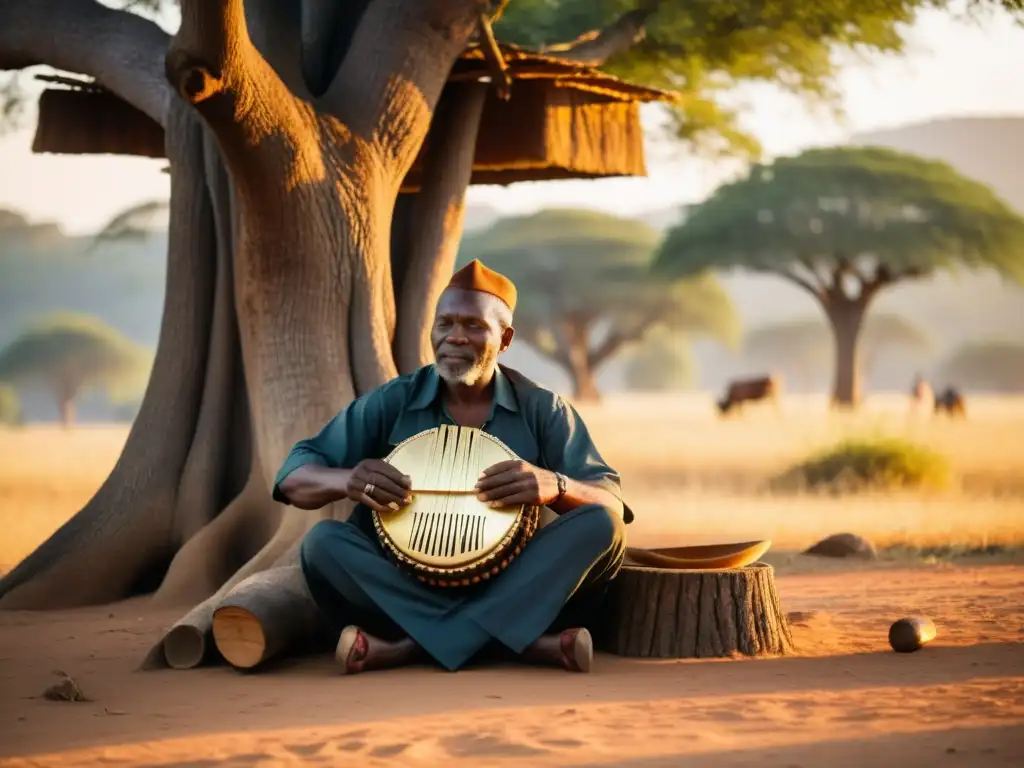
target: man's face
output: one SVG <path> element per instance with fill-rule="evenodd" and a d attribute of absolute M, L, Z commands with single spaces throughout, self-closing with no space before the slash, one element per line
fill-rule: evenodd
<path fill-rule="evenodd" d="M 513 333 L 511 326 L 503 329 L 500 301 L 487 293 L 450 288 L 443 292 L 438 302 L 430 335 L 438 372 L 445 381 L 451 384 L 472 385 L 489 377 L 496 364 L 498 355 L 509 347 Z"/>

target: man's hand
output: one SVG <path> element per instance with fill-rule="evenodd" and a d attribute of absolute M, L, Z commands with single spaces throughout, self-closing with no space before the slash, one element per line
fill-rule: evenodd
<path fill-rule="evenodd" d="M 475 487 L 481 501 L 489 502 L 492 507 L 510 506 L 524 504 L 536 506 L 548 505 L 558 497 L 558 483 L 554 473 L 537 467 L 520 460 L 508 460 L 491 466 L 484 471 Z"/>
<path fill-rule="evenodd" d="M 412 486 L 411 479 L 393 466 L 380 459 L 365 459 L 353 468 L 346 484 L 346 493 L 349 499 L 364 504 L 378 512 L 397 511 L 411 502 L 410 490 Z"/>

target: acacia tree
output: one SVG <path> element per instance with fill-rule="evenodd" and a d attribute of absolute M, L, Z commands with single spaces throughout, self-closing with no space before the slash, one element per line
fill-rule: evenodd
<path fill-rule="evenodd" d="M 684 389 L 693 383 L 696 367 L 688 339 L 682 335 L 661 329 L 651 334 L 626 354 L 624 376 L 626 388 L 631 391 L 644 392 L 666 392 Z"/>
<path fill-rule="evenodd" d="M 95 603 L 157 589 L 156 601 L 193 602 L 277 563 L 291 562 L 299 536 L 321 515 L 346 516 L 347 503 L 314 514 L 284 509 L 269 500 L 269 482 L 292 443 L 316 430 L 354 397 L 421 362 L 422 320 L 449 275 L 487 82 L 444 87 L 454 63 L 493 8 L 482 0 L 184 0 L 174 38 L 144 17 L 91 0 L 36 0 L 0 4 L 0 70 L 46 65 L 89 77 L 161 126 L 171 175 L 167 289 L 159 343 L 149 386 L 119 462 L 89 503 L 0 582 L 0 608 L 48 608 Z M 560 46 L 547 10 L 538 20 L 552 31 L 543 45 L 553 56 L 595 63 L 608 54 L 652 83 L 665 81 L 694 97 L 681 126 L 708 124 L 718 84 L 764 78 L 808 94 L 825 90 L 834 72 L 828 52 L 838 46 L 899 51 L 901 25 L 930 0 L 897 4 L 848 0 L 771 3 L 592 3 L 565 0 L 543 4 L 581 22 L 599 18 L 603 29 Z M 409 205 L 396 205 L 399 187 L 429 131 L 435 137 L 424 160 L 423 186 Z M 207 628 L 215 594 L 182 620 Z M 542 4 L 520 0 L 510 5 L 504 22 L 512 26 L 517 5 L 536 11 Z"/>
<path fill-rule="evenodd" d="M 12 385 L 42 384 L 51 390 L 57 404 L 62 426 L 69 429 L 75 421 L 75 401 L 88 389 L 103 389 L 114 402 L 121 402 L 137 394 L 144 386 L 149 370 L 149 358 L 144 349 L 94 317 L 63 314 L 42 321 L 26 330 L 0 351 L 0 381 Z"/>
<path fill-rule="evenodd" d="M 807 385 L 826 374 L 835 355 L 833 338 L 827 326 L 817 319 L 807 318 L 779 322 L 755 328 L 746 335 L 743 342 L 743 350 L 746 357 L 761 364 L 789 369 Z M 858 366 L 864 376 L 869 377 L 879 358 L 892 351 L 926 354 L 933 350 L 934 344 L 930 335 L 902 315 L 888 313 L 868 314 L 864 323 L 863 334 L 859 348 Z"/>
<path fill-rule="evenodd" d="M 531 215 L 503 218 L 488 228 L 465 237 L 456 262 L 462 265 L 476 258 L 513 279 L 520 291 L 514 324 L 519 337 L 569 374 L 576 399 L 596 401 L 600 396 L 595 376 L 603 365 L 660 326 L 685 331 L 693 335 L 708 335 L 730 345 L 737 341 L 739 322 L 731 301 L 711 274 L 677 282 L 653 278 L 649 266 L 660 237 L 652 227 L 641 221 L 588 210 L 548 209 Z"/>
<path fill-rule="evenodd" d="M 955 172 L 949 165 L 885 149 L 868 147 L 815 149 L 768 164 L 756 164 L 744 178 L 719 188 L 707 201 L 690 209 L 688 218 L 668 233 L 656 259 L 657 274 L 673 277 L 713 269 L 741 268 L 781 277 L 809 294 L 822 309 L 833 334 L 835 357 L 833 403 L 850 407 L 860 402 L 859 348 L 864 320 L 870 304 L 881 291 L 905 280 L 925 277 L 939 270 L 962 266 L 994 269 L 1018 281 L 1024 280 L 1024 221 L 987 187 Z"/>

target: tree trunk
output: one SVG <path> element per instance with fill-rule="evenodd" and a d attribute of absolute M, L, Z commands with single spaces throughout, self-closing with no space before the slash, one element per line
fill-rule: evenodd
<path fill-rule="evenodd" d="M 558 320 L 559 342 L 567 370 L 572 380 L 573 398 L 578 401 L 598 402 L 601 398 L 592 361 L 590 345 L 590 322 L 573 317 L 563 317 Z"/>
<path fill-rule="evenodd" d="M 391 273 L 389 232 L 399 187 L 422 144 L 452 64 L 476 26 L 482 0 L 375 0 L 332 10 L 324 0 L 306 0 L 301 8 L 347 30 L 348 51 L 323 46 L 334 33 L 306 17 L 301 30 L 293 5 L 257 0 L 242 0 L 184 2 L 181 28 L 167 51 L 136 45 L 138 33 L 115 38 L 125 50 L 105 51 L 96 67 L 118 59 L 148 76 L 165 65 L 172 88 L 165 116 L 154 98 L 140 106 L 165 125 L 172 186 L 167 286 L 160 340 L 147 392 L 118 464 L 90 502 L 0 582 L 0 608 L 43 609 L 102 603 L 153 590 L 160 604 L 195 605 L 153 648 L 143 665 L 190 667 L 212 658 L 214 611 L 236 586 L 266 569 L 296 566 L 300 537 L 321 517 L 345 518 L 352 506 L 342 502 L 315 513 L 283 508 L 270 499 L 270 482 L 294 442 L 314 434 L 353 398 L 394 377 L 396 328 L 413 340 L 434 292 L 449 276 L 459 232 L 471 150 L 482 104 L 483 89 L 467 86 L 438 123 L 421 202 L 413 198 L 418 242 L 405 259 L 410 279 Z M 53 21 L 89 0 L 39 0 L 51 10 L 38 23 Z M 115 92 L 127 99 L 148 92 L 121 72 Z M 284 614 L 264 620 L 267 637 L 287 637 Z M 394 285 L 415 285 L 429 284 L 417 298 L 396 300 Z M 88 74 L 95 64 L 84 53 L 80 67 L 66 57 L 67 68 Z M 114 25 L 120 12 L 103 10 L 103 22 Z M 38 32 L 39 44 L 49 56 L 49 33 Z M 0 61 L 6 39 L 0 29 Z"/>
<path fill-rule="evenodd" d="M 75 391 L 69 387 L 60 387 L 57 396 L 60 423 L 63 429 L 68 430 L 72 428 L 76 419 L 76 411 L 75 407 L 76 395 Z"/>
<path fill-rule="evenodd" d="M 399 299 L 399 320 L 396 331 L 394 348 L 399 373 L 405 374 L 433 361 L 430 333 L 435 305 L 452 274 L 463 227 L 466 191 L 470 180 L 478 132 L 487 90 L 486 83 L 452 83 L 446 88 L 427 139 L 427 155 L 423 171 L 423 186 L 412 202 L 409 250 L 402 263 L 404 273 L 396 288 Z"/>
<path fill-rule="evenodd" d="M 832 401 L 833 405 L 845 408 L 854 408 L 860 405 L 862 394 L 862 383 L 860 365 L 859 342 L 865 314 L 865 307 L 862 302 L 853 300 L 832 299 L 825 310 L 834 335 L 835 359 L 835 368 Z"/>
<path fill-rule="evenodd" d="M 294 650 L 323 636 L 327 625 L 324 618 L 309 592 L 299 565 L 270 569 L 254 575 L 242 582 L 224 597 L 213 614 L 212 632 L 216 647 L 223 658 L 236 668 L 249 669 L 265 663 L 286 650 Z"/>
<path fill-rule="evenodd" d="M 612 584 L 598 643 L 601 649 L 621 656 L 667 658 L 698 658 L 783 655 L 793 651 L 793 641 L 777 594 L 772 566 L 756 563 L 745 568 L 701 571 L 625 566 Z"/>

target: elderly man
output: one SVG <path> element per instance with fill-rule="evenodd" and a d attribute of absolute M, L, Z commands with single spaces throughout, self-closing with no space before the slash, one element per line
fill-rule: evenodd
<path fill-rule="evenodd" d="M 431 337 L 437 363 L 391 381 L 351 403 L 314 437 L 295 444 L 274 482 L 274 499 L 312 510 L 344 498 L 358 502 L 348 522 L 322 520 L 304 537 L 300 562 L 312 596 L 341 631 L 335 655 L 344 673 L 398 666 L 428 656 L 449 670 L 456 671 L 482 650 L 506 649 L 526 662 L 559 665 L 572 671 L 589 672 L 593 656 L 592 639 L 578 618 L 597 602 L 621 565 L 625 550 L 623 525 L 633 518 L 621 497 L 619 476 L 601 457 L 579 415 L 561 397 L 497 362 L 513 339 L 512 317 L 517 295 L 514 284 L 476 260 L 456 273 L 438 301 Z M 388 560 L 374 532 L 370 510 L 397 509 L 409 503 L 412 480 L 382 460 L 399 442 L 442 423 L 481 428 L 509 446 L 522 461 L 501 463 L 484 471 L 476 487 L 481 501 L 546 506 L 559 516 L 539 532 L 500 576 L 460 593 L 427 587 Z"/>

